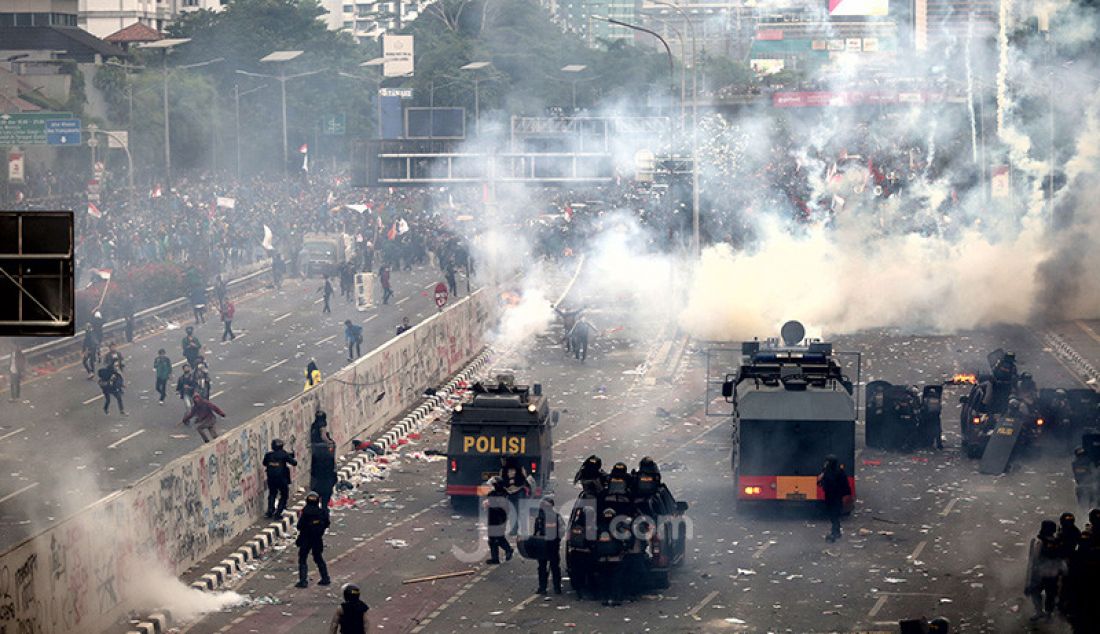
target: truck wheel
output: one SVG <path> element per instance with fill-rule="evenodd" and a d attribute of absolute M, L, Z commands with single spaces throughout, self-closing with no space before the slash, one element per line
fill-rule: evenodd
<path fill-rule="evenodd" d="M 982 453 L 981 448 L 979 445 L 972 443 L 965 443 L 964 448 L 965 452 L 968 458 L 977 459 L 981 457 Z"/>

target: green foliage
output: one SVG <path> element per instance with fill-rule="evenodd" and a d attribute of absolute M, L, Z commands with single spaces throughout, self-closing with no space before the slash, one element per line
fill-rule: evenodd
<path fill-rule="evenodd" d="M 416 75 L 411 81 L 418 105 L 428 105 L 434 83 L 435 104 L 464 106 L 472 113 L 474 106 L 474 90 L 471 72 L 459 68 L 472 61 L 491 61 L 493 66 L 480 72 L 480 93 L 482 110 L 498 108 L 513 114 L 541 114 L 545 106 L 569 106 L 572 98 L 572 80 L 577 79 L 577 99 L 579 107 L 590 107 L 598 100 L 645 96 L 652 91 L 663 92 L 667 83 L 667 62 L 664 54 L 617 43 L 605 51 L 589 49 L 577 35 L 563 33 L 535 0 L 442 0 L 426 8 L 421 17 L 404 31 L 416 36 Z M 589 68 L 579 76 L 573 77 L 561 72 L 562 66 L 581 63 Z"/>

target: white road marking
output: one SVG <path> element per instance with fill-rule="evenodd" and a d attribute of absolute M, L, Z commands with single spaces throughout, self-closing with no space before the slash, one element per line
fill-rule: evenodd
<path fill-rule="evenodd" d="M 921 541 L 916 547 L 913 552 L 909 557 L 910 559 L 915 560 L 917 559 L 925 547 L 928 541 Z"/>
<path fill-rule="evenodd" d="M 377 313 L 366 318 L 363 322 L 364 323 L 365 323 L 369 322 L 378 317 Z"/>
<path fill-rule="evenodd" d="M 102 394 L 95 396 L 88 399 L 84 401 L 83 402 L 84 405 L 90 404 L 94 402 L 103 398 Z"/>
<path fill-rule="evenodd" d="M 35 482 L 0 499 L 0 504 L 1 504 L 14 497 L 35 487 L 40 483 Z"/>
<path fill-rule="evenodd" d="M 268 366 L 261 371 L 263 372 L 267 372 L 284 364 L 288 362 L 290 358 L 287 358 Z"/>
<path fill-rule="evenodd" d="M 882 608 L 889 596 L 886 595 L 880 595 L 873 606 L 869 611 L 867 615 L 868 618 L 874 618 Z"/>
<path fill-rule="evenodd" d="M 412 298 L 410 297 L 406 297 L 395 303 L 398 305 L 400 305 L 408 301 Z"/>
<path fill-rule="evenodd" d="M 217 397 L 225 392 L 225 390 L 219 390 L 219 391 L 212 393 L 209 398 L 212 399 Z"/>
<path fill-rule="evenodd" d="M 181 366 L 186 363 L 186 359 L 181 359 L 181 360 L 172 364 L 172 367 L 177 367 Z"/>
<path fill-rule="evenodd" d="M 314 301 L 314 304 L 318 304 L 322 302 L 323 301 L 323 297 Z"/>
<path fill-rule="evenodd" d="M 116 448 L 123 443 L 141 434 L 146 430 L 141 429 L 133 433 L 122 438 L 108 446 L 108 448 Z"/>
<path fill-rule="evenodd" d="M 712 591 L 698 604 L 686 614 L 698 622 L 701 618 L 697 616 L 697 613 L 713 600 L 719 593 L 718 591 Z"/>
<path fill-rule="evenodd" d="M 286 318 L 291 316 L 292 315 L 291 311 L 280 316 L 275 318 L 272 323 L 276 323 Z"/>
<path fill-rule="evenodd" d="M 335 334 L 320 340 L 314 343 L 314 345 L 320 345 L 325 343 L 334 339 L 337 335 L 335 335 Z"/>
<path fill-rule="evenodd" d="M 4 440 L 10 437 L 26 430 L 25 426 L 15 430 L 7 433 L 2 436 L 0 436 L 0 440 Z"/>
<path fill-rule="evenodd" d="M 1091 338 L 1096 342 L 1100 343 L 1100 336 L 1088 324 L 1081 320 L 1075 320 L 1075 324 Z"/>
<path fill-rule="evenodd" d="M 958 502 L 958 498 L 954 498 L 949 501 L 944 510 L 940 512 L 940 515 L 944 517 L 948 516 L 956 503 Z"/>

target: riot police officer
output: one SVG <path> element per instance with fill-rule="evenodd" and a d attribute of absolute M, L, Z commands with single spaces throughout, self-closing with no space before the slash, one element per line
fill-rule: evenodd
<path fill-rule="evenodd" d="M 271 444 L 272 450 L 266 453 L 262 463 L 266 470 L 267 482 L 269 491 L 268 498 L 268 509 L 264 517 L 271 518 L 281 516 L 286 507 L 291 479 L 289 465 L 297 466 L 297 462 L 292 453 L 285 452 L 283 440 L 274 439 Z M 278 498 L 278 503 L 276 506 L 276 498 Z"/>
<path fill-rule="evenodd" d="M 538 513 L 536 517 L 533 532 L 533 536 L 542 538 L 544 546 L 538 558 L 538 594 L 548 594 L 547 586 L 548 578 L 552 576 L 555 594 L 562 594 L 560 559 L 561 536 L 565 529 L 565 523 L 554 507 L 554 499 L 548 495 L 542 499 Z"/>
<path fill-rule="evenodd" d="M 499 550 L 503 549 L 505 553 L 505 561 L 512 560 L 513 550 L 507 539 L 507 527 L 509 520 L 507 493 L 503 479 L 499 476 L 493 476 L 488 482 L 490 490 L 483 505 L 487 510 L 487 526 L 488 544 L 490 551 L 490 559 L 485 563 L 492 564 L 500 564 Z"/>
<path fill-rule="evenodd" d="M 332 619 L 329 630 L 329 634 L 366 634 L 370 629 L 368 616 L 369 606 L 362 601 L 360 589 L 357 585 L 349 583 L 343 586 L 342 591 L 344 600 L 338 608 Z"/>
<path fill-rule="evenodd" d="M 634 482 L 636 493 L 639 498 L 647 498 L 655 494 L 658 490 L 661 484 L 661 477 L 658 465 L 651 457 L 646 456 L 642 458 L 639 463 L 639 467 L 632 475 Z"/>
<path fill-rule="evenodd" d="M 1073 475 L 1075 482 L 1075 489 L 1078 506 L 1084 508 L 1091 508 L 1096 501 L 1097 477 L 1095 465 L 1083 447 L 1077 447 L 1074 452 L 1075 457 L 1072 464 Z"/>
<path fill-rule="evenodd" d="M 596 496 L 602 495 L 606 488 L 607 475 L 602 469 L 602 460 L 597 456 L 591 455 L 584 462 L 576 474 L 573 480 L 574 484 L 580 484 L 583 491 L 591 495 Z"/>
<path fill-rule="evenodd" d="M 320 507 L 320 497 L 316 492 L 310 491 L 306 498 L 306 505 L 301 512 L 297 525 L 298 535 L 295 542 L 299 549 L 298 554 L 298 562 L 299 580 L 295 587 L 304 588 L 308 586 L 308 569 L 307 560 L 311 552 L 321 578 L 318 584 L 325 587 L 331 583 L 328 573 L 327 565 L 323 558 L 323 536 L 330 523 L 328 512 Z"/>

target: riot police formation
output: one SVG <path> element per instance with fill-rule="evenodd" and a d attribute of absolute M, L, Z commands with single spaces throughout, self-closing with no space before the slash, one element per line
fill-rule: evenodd
<path fill-rule="evenodd" d="M 623 462 L 616 463 L 606 474 L 602 469 L 602 461 L 596 456 L 591 456 L 582 464 L 573 481 L 583 489 L 571 514 L 567 535 L 567 565 L 571 582 L 579 597 L 602 598 L 605 605 L 618 605 L 626 598 L 653 588 L 667 587 L 669 569 L 682 562 L 687 538 L 682 531 L 682 516 L 688 505 L 676 501 L 661 480 L 659 468 L 651 458 L 643 458 L 637 470 L 629 471 Z"/>
<path fill-rule="evenodd" d="M 269 518 L 281 516 L 286 507 L 291 479 L 289 465 L 298 466 L 293 453 L 285 451 L 283 441 L 279 439 L 274 439 L 271 444 L 271 450 L 265 454 L 262 464 L 265 467 L 269 492 L 268 497 L 268 507 L 265 517 Z"/>
<path fill-rule="evenodd" d="M 910 451 L 927 448 L 943 449 L 941 420 L 942 404 L 942 385 L 926 385 L 921 391 L 915 386 L 893 385 L 884 381 L 874 381 L 867 386 L 866 421 L 866 441 L 868 446 L 896 451 Z"/>
<path fill-rule="evenodd" d="M 321 507 L 319 494 L 312 491 L 306 496 L 306 504 L 302 511 L 297 524 L 298 535 L 295 543 L 298 548 L 298 564 L 299 580 L 295 587 L 303 588 L 308 586 L 308 558 L 311 553 L 320 575 L 319 585 L 326 586 L 331 583 L 328 573 L 327 565 L 323 558 L 323 535 L 331 523 L 327 509 Z"/>

